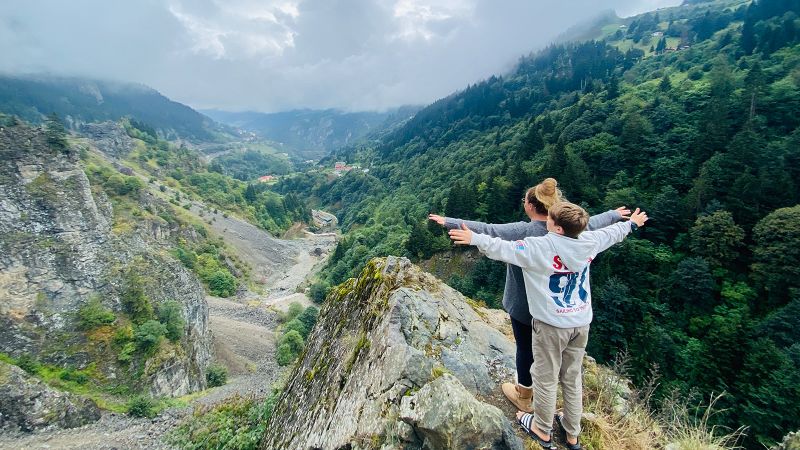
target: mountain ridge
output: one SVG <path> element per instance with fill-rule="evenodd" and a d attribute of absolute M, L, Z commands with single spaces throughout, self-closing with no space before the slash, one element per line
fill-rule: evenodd
<path fill-rule="evenodd" d="M 168 139 L 217 140 L 230 131 L 217 125 L 209 118 L 199 113 L 190 107 L 167 98 L 156 90 L 143 84 L 43 74 L 16 75 L 0 74 L 0 112 L 14 115 L 33 123 L 42 123 L 45 117 L 53 113 L 63 118 L 69 128 L 78 128 L 83 123 L 111 120 L 116 121 L 124 117 L 131 117 L 157 129 Z"/>
<path fill-rule="evenodd" d="M 305 159 L 321 159 L 333 150 L 351 145 L 374 134 L 401 124 L 415 113 L 420 108 L 415 106 L 401 106 L 382 112 L 365 111 L 357 112 L 349 112 L 336 109 L 315 110 L 311 109 L 302 109 L 271 113 L 264 113 L 251 111 L 239 112 L 232 112 L 216 110 L 201 110 L 215 120 L 258 134 L 284 147 Z"/>

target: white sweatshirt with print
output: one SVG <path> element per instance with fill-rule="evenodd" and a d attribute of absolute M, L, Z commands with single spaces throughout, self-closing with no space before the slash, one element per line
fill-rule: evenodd
<path fill-rule="evenodd" d="M 589 279 L 589 265 L 596 255 L 624 239 L 631 230 L 631 221 L 617 223 L 598 230 L 582 232 L 577 239 L 564 236 L 551 232 L 544 236 L 527 238 L 523 240 L 507 241 L 476 233 L 472 234 L 471 245 L 475 245 L 487 257 L 518 266 L 522 269 L 530 313 L 533 318 L 559 328 L 569 328 L 585 326 L 591 323 L 592 319 L 591 293 Z"/>

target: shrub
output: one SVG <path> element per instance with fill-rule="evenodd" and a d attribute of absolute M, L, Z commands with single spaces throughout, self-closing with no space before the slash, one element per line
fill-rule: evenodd
<path fill-rule="evenodd" d="M 308 335 L 314 327 L 318 319 L 319 309 L 315 307 L 311 306 L 303 311 L 297 318 L 305 327 L 306 331 L 302 336 L 306 339 Z"/>
<path fill-rule="evenodd" d="M 135 417 L 144 417 L 151 418 L 155 416 L 156 412 L 154 400 L 146 396 L 136 396 L 129 401 L 127 406 L 129 415 Z"/>
<path fill-rule="evenodd" d="M 59 379 L 66 381 L 72 381 L 82 385 L 88 382 L 89 378 L 87 374 L 82 371 L 75 370 L 74 368 L 69 368 L 62 370 L 59 374 Z"/>
<path fill-rule="evenodd" d="M 33 358 L 29 354 L 24 354 L 17 359 L 17 365 L 26 372 L 33 375 L 38 373 L 41 368 L 40 363 Z"/>
<path fill-rule="evenodd" d="M 287 322 L 291 321 L 300 315 L 304 310 L 301 304 L 297 302 L 292 302 L 287 311 L 283 317 L 283 321 Z"/>
<path fill-rule="evenodd" d="M 217 364 L 213 364 L 207 369 L 206 374 L 206 379 L 209 387 L 215 387 L 224 385 L 227 381 L 227 369 L 222 366 Z"/>
<path fill-rule="evenodd" d="M 284 327 L 284 332 L 294 331 L 298 332 L 304 339 L 308 333 L 307 327 L 301 322 L 296 318 L 287 323 Z"/>
<path fill-rule="evenodd" d="M 129 324 L 119 325 L 116 329 L 115 333 L 113 337 L 113 343 L 118 346 L 122 346 L 124 345 L 133 339 L 133 327 Z"/>
<path fill-rule="evenodd" d="M 220 297 L 229 297 L 236 292 L 237 285 L 235 277 L 228 271 L 224 269 L 220 269 L 211 274 L 208 280 L 209 289 L 211 294 Z"/>
<path fill-rule="evenodd" d="M 108 309 L 103 306 L 99 298 L 95 296 L 89 299 L 87 303 L 82 306 L 78 311 L 79 327 L 84 330 L 90 330 L 103 325 L 111 324 L 116 320 L 116 316 Z"/>
<path fill-rule="evenodd" d="M 182 247 L 177 247 L 174 254 L 179 261 L 186 267 L 189 269 L 194 269 L 197 263 L 197 255 L 191 250 L 185 249 Z"/>
<path fill-rule="evenodd" d="M 125 185 L 125 180 L 123 175 L 118 174 L 114 174 L 107 179 L 105 183 L 105 187 L 110 191 L 117 194 L 124 195 L 127 191 Z"/>
<path fill-rule="evenodd" d="M 317 303 L 322 303 L 325 299 L 330 288 L 329 283 L 322 281 L 320 281 L 313 284 L 310 288 L 310 296 L 313 301 Z"/>
<path fill-rule="evenodd" d="M 144 351 L 148 351 L 156 347 L 166 332 L 166 327 L 160 322 L 153 320 L 149 320 L 138 327 L 137 326 L 134 336 L 135 341 L 138 348 Z"/>
<path fill-rule="evenodd" d="M 132 357 L 136 350 L 136 345 L 132 342 L 126 342 L 122 348 L 117 358 L 118 361 L 122 363 L 127 363 L 131 361 Z"/>
<path fill-rule="evenodd" d="M 143 186 L 143 184 L 139 178 L 135 176 L 126 176 L 124 182 L 126 193 L 139 193 Z"/>
<path fill-rule="evenodd" d="M 283 344 L 278 347 L 277 351 L 276 360 L 280 366 L 285 366 L 293 362 L 298 355 L 292 351 L 291 347 L 287 344 Z"/>
<path fill-rule="evenodd" d="M 296 355 L 300 353 L 303 349 L 304 345 L 304 341 L 301 334 L 294 330 L 290 330 L 283 335 L 279 341 L 279 345 L 288 345 L 293 353 Z"/>
<path fill-rule="evenodd" d="M 165 327 L 165 334 L 167 338 L 174 342 L 178 341 L 183 336 L 184 321 L 182 317 L 181 306 L 177 301 L 170 300 L 158 307 L 158 319 Z"/>
<path fill-rule="evenodd" d="M 198 224 L 194 224 L 193 227 L 197 233 L 206 238 L 208 237 L 208 233 L 206 228 L 202 225 Z"/>
<path fill-rule="evenodd" d="M 104 183 L 105 188 L 115 194 L 120 195 L 126 195 L 130 193 L 137 193 L 143 188 L 143 184 L 136 176 L 127 176 L 119 174 L 113 174 Z"/>
<path fill-rule="evenodd" d="M 127 286 L 122 295 L 122 303 L 125 310 L 130 316 L 134 323 L 141 324 L 153 318 L 153 308 L 149 299 L 145 296 L 143 288 L 141 287 L 142 283 L 141 279 L 137 276 L 131 276 L 127 282 Z"/>
<path fill-rule="evenodd" d="M 279 395 L 277 391 L 272 393 L 265 400 L 260 402 L 251 397 L 234 396 L 217 404 L 212 408 L 204 411 L 202 415 L 196 415 L 193 419 L 183 422 L 168 438 L 171 444 L 179 448 L 192 449 L 210 448 L 232 450 L 255 450 L 262 439 L 267 424 Z"/>

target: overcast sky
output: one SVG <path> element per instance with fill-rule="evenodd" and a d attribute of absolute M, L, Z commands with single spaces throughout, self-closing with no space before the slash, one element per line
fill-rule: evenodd
<path fill-rule="evenodd" d="M 676 4 L 681 0 L 75 0 L 1 0 L 0 5 L 0 71 L 8 73 L 49 73 L 138 82 L 151 86 L 172 99 L 194 107 L 272 112 L 300 108 L 338 108 L 352 111 L 378 109 L 407 104 L 425 104 L 482 79 L 509 69 L 519 56 L 542 47 L 567 28 L 597 14 L 601 9 L 614 9 L 621 17 Z"/>

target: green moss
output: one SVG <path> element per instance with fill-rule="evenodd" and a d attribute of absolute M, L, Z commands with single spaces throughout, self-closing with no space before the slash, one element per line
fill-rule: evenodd
<path fill-rule="evenodd" d="M 330 364 L 330 362 L 332 359 L 329 354 L 329 343 L 326 343 L 320 350 L 319 354 L 315 361 L 314 367 L 305 374 L 305 378 L 307 382 L 311 382 L 315 377 L 327 374 Z"/>
<path fill-rule="evenodd" d="M 434 366 L 431 370 L 431 376 L 433 380 L 437 379 L 445 374 L 451 374 L 453 373 L 443 366 L 437 365 L 438 366 Z"/>
<path fill-rule="evenodd" d="M 383 442 L 383 436 L 376 434 L 375 434 L 371 436 L 370 441 L 370 445 L 372 449 L 380 449 Z"/>
<path fill-rule="evenodd" d="M 415 386 L 411 388 L 406 390 L 403 394 L 404 397 L 411 396 L 415 394 L 419 391 L 419 388 Z"/>
<path fill-rule="evenodd" d="M 483 301 L 475 300 L 466 296 L 465 299 L 466 301 L 472 308 L 482 319 L 486 319 L 487 316 L 484 310 L 487 306 Z"/>
<path fill-rule="evenodd" d="M 49 203 L 54 203 L 58 199 L 56 186 L 58 185 L 53 178 L 46 172 L 43 172 L 25 186 L 27 193 L 34 198 L 47 201 Z"/>
<path fill-rule="evenodd" d="M 345 365 L 345 372 L 349 374 L 358 357 L 362 351 L 368 351 L 371 345 L 370 341 L 367 337 L 366 332 L 362 331 L 360 336 L 349 358 Z"/>

